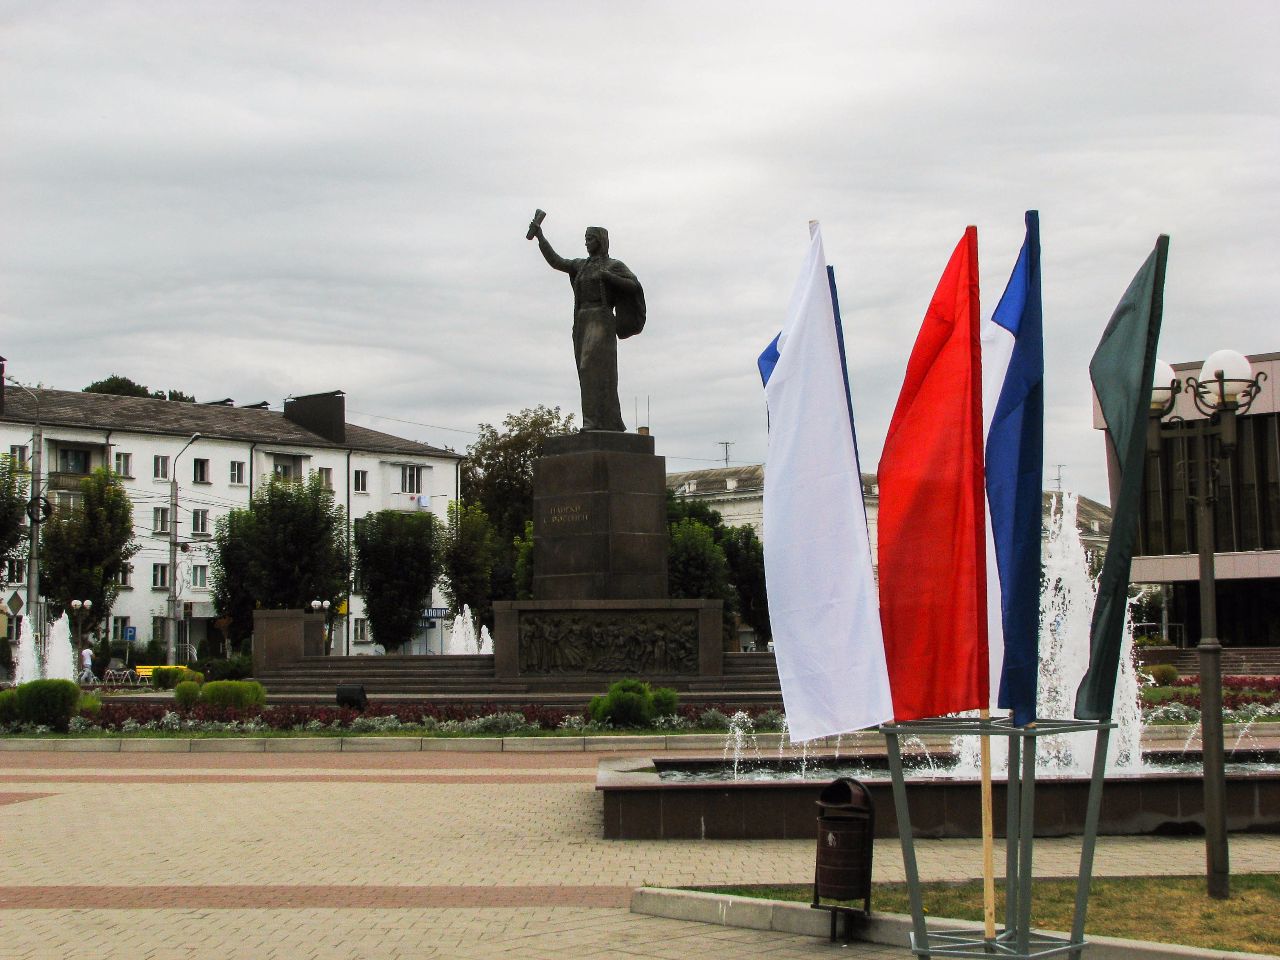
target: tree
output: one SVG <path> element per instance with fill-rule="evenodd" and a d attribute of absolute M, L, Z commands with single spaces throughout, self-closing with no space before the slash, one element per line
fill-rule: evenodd
<path fill-rule="evenodd" d="M 255 598 L 252 584 L 250 557 L 252 546 L 254 514 L 248 509 L 233 511 L 218 520 L 215 529 L 214 550 L 210 560 L 213 600 L 215 608 L 226 622 L 224 633 L 229 641 L 240 648 L 252 635 Z"/>
<path fill-rule="evenodd" d="M 728 563 L 723 550 L 716 542 L 711 528 L 696 520 L 684 519 L 670 527 L 670 549 L 668 561 L 668 586 L 670 596 L 675 599 L 724 599 L 724 625 L 726 640 L 733 637 L 737 598 L 730 580 Z"/>
<path fill-rule="evenodd" d="M 146 398 L 153 398 L 153 393 L 149 388 L 136 382 L 129 378 L 118 374 L 113 374 L 105 378 L 94 382 L 83 388 L 82 392 Z"/>
<path fill-rule="evenodd" d="M 180 390 L 172 389 L 167 391 L 159 390 L 152 391 L 150 388 L 122 375 L 114 374 L 85 386 L 83 392 L 156 399 L 167 399 L 171 401 L 195 402 L 195 397 Z"/>
<path fill-rule="evenodd" d="M 548 437 L 571 433 L 574 429 L 574 415 L 562 415 L 559 408 L 539 406 L 506 416 L 501 432 L 491 424 L 479 424 L 479 437 L 469 448 L 462 466 L 461 495 L 463 501 L 481 507 L 497 535 L 484 607 L 488 612 L 492 600 L 516 599 L 516 562 L 515 541 L 523 535 L 525 523 L 533 519 L 533 467 Z"/>
<path fill-rule="evenodd" d="M 253 606 L 269 609 L 307 609 L 312 600 L 329 600 L 335 607 L 346 596 L 351 567 L 347 553 L 345 512 L 317 472 L 301 482 L 275 476 L 256 490 L 247 509 L 234 511 L 219 521 L 215 538 L 214 597 L 219 615 L 233 617 L 233 623 L 243 625 L 248 602 L 248 616 L 251 621 Z"/>
<path fill-rule="evenodd" d="M 0 562 L 16 556 L 27 535 L 24 523 L 28 492 L 27 474 L 8 454 L 0 456 Z"/>
<path fill-rule="evenodd" d="M 528 600 L 533 599 L 533 580 L 534 570 L 533 566 L 534 544 L 533 521 L 526 521 L 523 535 L 514 542 L 515 553 L 514 576 L 517 600 Z"/>
<path fill-rule="evenodd" d="M 118 477 L 106 468 L 99 468 L 80 481 L 81 499 L 68 512 L 59 511 L 41 526 L 41 583 L 44 594 L 59 608 L 66 609 L 73 598 L 93 600 L 91 611 L 81 624 L 85 632 L 92 632 L 107 618 L 118 595 L 120 574 L 139 548 L 133 541 L 132 504 Z"/>
<path fill-rule="evenodd" d="M 720 540 L 729 568 L 730 579 L 737 594 L 739 617 L 755 631 L 757 649 L 767 649 L 767 643 L 772 635 L 767 600 L 763 547 L 752 526 L 725 527 Z"/>
<path fill-rule="evenodd" d="M 491 585 L 493 569 L 498 553 L 498 538 L 484 510 L 479 505 L 450 502 L 449 507 L 449 527 L 443 551 L 443 578 L 442 589 L 453 613 L 459 613 L 464 605 L 470 607 L 473 614 L 486 623 L 491 623 L 492 600 Z"/>
<path fill-rule="evenodd" d="M 438 575 L 441 546 L 437 519 L 430 513 L 408 513 L 392 510 L 384 510 L 367 516 L 357 523 L 355 538 L 355 567 L 358 579 L 363 582 L 366 615 L 375 641 L 389 651 L 398 648 L 411 639 L 430 600 L 432 587 Z"/>
<path fill-rule="evenodd" d="M 574 415 L 562 416 L 559 407 L 552 409 L 541 405 L 505 417 L 502 433 L 490 424 L 479 424 L 479 437 L 469 448 L 462 466 L 461 497 L 466 503 L 479 505 L 488 517 L 503 544 L 509 544 L 522 535 L 525 522 L 533 517 L 533 465 L 548 437 L 571 433 L 574 428 Z"/>

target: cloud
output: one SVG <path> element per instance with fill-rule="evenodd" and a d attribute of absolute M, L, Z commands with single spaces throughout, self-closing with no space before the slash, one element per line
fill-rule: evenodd
<path fill-rule="evenodd" d="M 1173 234 L 1162 354 L 1171 360 L 1195 359 L 1221 344 L 1262 353 L 1279 282 L 1272 268 L 1280 222 L 1275 8 L 1259 2 L 1212 11 L 1191 5 L 889 7 L 657 3 L 625 8 L 556 4 L 100 4 L 69 2 L 10 10 L 0 40 L 1 123 L 7 148 L 0 156 L 0 315 L 12 374 L 72 389 L 115 371 L 150 384 L 247 402 L 339 387 L 373 427 L 465 446 L 466 430 L 537 402 L 578 409 L 569 335 L 572 294 L 522 234 L 535 205 L 548 211 L 547 234 L 564 255 L 579 255 L 583 226 L 608 225 L 614 251 L 644 282 L 651 315 L 645 335 L 620 345 L 622 411 L 646 413 L 672 470 L 715 462 L 726 439 L 736 461 L 763 460 L 767 423 L 753 358 L 776 331 L 804 248 L 806 220 L 819 217 L 839 281 L 863 462 L 875 463 L 919 321 L 947 258 L 967 222 L 979 225 L 984 308 L 995 306 L 1020 242 L 1023 209 L 1042 210 L 1051 464 L 1063 463 L 1067 483 L 1105 500 L 1105 458 L 1089 417 L 1088 357 L 1120 294 L 1162 230 Z"/>

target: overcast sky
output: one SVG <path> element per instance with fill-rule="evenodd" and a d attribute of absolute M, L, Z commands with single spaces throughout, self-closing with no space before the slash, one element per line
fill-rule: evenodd
<path fill-rule="evenodd" d="M 342 388 L 352 421 L 462 451 L 478 424 L 542 402 L 577 413 L 569 286 L 523 237 L 534 207 L 546 209 L 545 233 L 563 256 L 581 256 L 583 227 L 599 223 L 644 286 L 650 314 L 644 335 L 620 344 L 621 402 L 628 427 L 648 421 L 671 471 L 714 466 L 728 440 L 732 463 L 764 461 L 767 418 L 754 359 L 777 331 L 807 244 L 807 220 L 818 219 L 838 277 L 863 463 L 876 463 L 912 344 L 941 271 L 968 223 L 978 225 L 984 314 L 998 301 L 1022 239 L 1024 209 L 1041 210 L 1047 365 L 1046 486 L 1061 466 L 1067 487 L 1106 500 L 1102 439 L 1091 429 L 1087 363 L 1112 309 L 1162 231 L 1172 235 L 1161 357 L 1175 363 L 1225 345 L 1249 354 L 1280 349 L 1280 3 L 834 4 L 723 3 L 50 3 L 0 3 L 0 348 L 22 381 L 73 390 L 111 373 L 240 404 Z"/>

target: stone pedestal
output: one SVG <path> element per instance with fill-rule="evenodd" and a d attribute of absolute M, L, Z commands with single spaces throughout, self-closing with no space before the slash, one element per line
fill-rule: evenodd
<path fill-rule="evenodd" d="M 667 597 L 667 562 L 668 540 L 665 501 L 665 459 L 654 454 L 654 438 L 646 435 L 592 431 L 548 439 L 534 469 L 534 598 L 541 601 L 661 599 Z"/>
<path fill-rule="evenodd" d="M 599 677 L 603 680 L 627 676 L 681 679 L 723 674 L 723 601 L 667 599 L 668 532 L 666 518 L 665 459 L 654 454 L 654 439 L 647 435 L 592 431 L 548 439 L 534 469 L 534 601 L 495 602 L 495 674 L 501 678 Z"/>
<path fill-rule="evenodd" d="M 253 668 L 255 675 L 269 668 L 297 662 L 305 656 L 324 656 L 326 651 L 324 618 L 301 610 L 255 610 L 252 649 Z"/>

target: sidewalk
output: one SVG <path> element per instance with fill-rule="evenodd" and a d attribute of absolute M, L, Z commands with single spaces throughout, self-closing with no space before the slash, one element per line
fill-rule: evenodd
<path fill-rule="evenodd" d="M 608 752 L 532 753 L 105 754 L 54 752 L 0 752 L 0 913 L 6 957 L 235 958 L 519 957 L 523 958 L 720 957 L 904 956 L 902 949 L 859 945 L 847 948 L 775 932 L 730 929 L 631 915 L 627 909 L 633 887 L 735 883 L 803 883 L 812 879 L 812 841 L 603 841 L 600 800 L 593 790 L 596 763 Z M 1095 873 L 1196 873 L 1204 868 L 1200 838 L 1101 838 Z M 980 865 L 976 840 L 920 842 L 920 866 L 925 877 L 959 879 L 976 875 Z M 1234 836 L 1231 850 L 1233 870 L 1274 870 L 1280 861 L 1280 837 Z M 1037 843 L 1037 874 L 1072 875 L 1077 867 L 1078 842 L 1066 838 Z M 901 878 L 898 845 L 881 842 L 876 851 L 876 879 Z"/>

